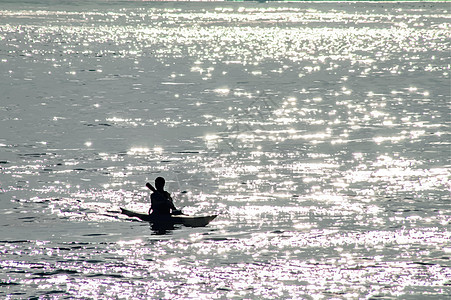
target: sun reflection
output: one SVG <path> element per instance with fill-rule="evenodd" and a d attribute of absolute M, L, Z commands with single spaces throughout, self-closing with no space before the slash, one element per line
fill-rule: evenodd
<path fill-rule="evenodd" d="M 127 153 L 127 154 L 132 155 L 144 155 L 149 154 L 150 150 L 149 148 L 135 147 L 133 148 L 131 148 Z"/>
<path fill-rule="evenodd" d="M 117 244 L 122 247 L 125 246 L 137 246 L 143 243 L 143 240 L 141 239 L 134 239 L 136 240 L 122 241 L 118 241 Z"/>
<path fill-rule="evenodd" d="M 428 295 L 439 297 L 449 284 L 450 271 L 445 262 L 451 250 L 448 245 L 450 171 L 446 168 L 446 91 L 439 86 L 448 78 L 449 26 L 444 4 L 408 4 L 361 5 L 309 4 L 309 8 L 278 3 L 263 5 L 256 4 L 183 6 L 163 5 L 140 7 L 114 4 L 107 8 L 80 10 L 38 9 L 0 10 L 6 25 L 0 25 L 8 56 L 0 60 L 10 84 L 25 83 L 16 92 L 25 97 L 29 85 L 37 106 L 52 123 L 44 128 L 37 122 L 31 142 L 13 139 L 18 123 L 34 121 L 18 97 L 6 97 L 0 108 L 5 123 L 13 131 L 0 139 L 4 157 L 0 161 L 3 194 L 13 205 L 4 207 L 0 265 L 7 276 L 0 279 L 6 293 L 30 298 L 38 286 L 40 297 L 127 298 L 151 293 L 154 298 L 307 298 L 372 298 Z M 209 228 L 182 228 L 165 237 L 151 235 L 147 224 L 126 220 L 116 211 L 123 205 L 142 212 L 148 210 L 148 191 L 143 191 L 142 180 L 161 172 L 184 191 L 177 200 L 189 214 L 221 209 L 221 220 Z M 85 151 L 60 135 L 62 126 L 72 125 L 74 111 L 82 112 L 78 124 L 88 131 L 81 143 Z M 133 132 L 142 137 L 151 127 L 181 138 L 158 145 L 135 142 Z M 39 88 L 46 81 L 37 74 L 72 84 L 68 95 L 47 97 Z M 124 99 L 122 89 L 133 91 Z M 120 135 L 123 142 L 109 143 Z"/>

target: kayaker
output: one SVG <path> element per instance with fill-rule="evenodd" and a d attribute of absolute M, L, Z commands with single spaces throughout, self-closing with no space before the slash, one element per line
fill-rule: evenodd
<path fill-rule="evenodd" d="M 181 214 L 181 211 L 174 206 L 173 201 L 169 193 L 164 190 L 165 180 L 163 177 L 157 177 L 155 180 L 155 184 L 156 190 L 151 195 L 151 206 L 149 210 L 149 215 L 160 216 L 168 216 L 172 214 Z"/>

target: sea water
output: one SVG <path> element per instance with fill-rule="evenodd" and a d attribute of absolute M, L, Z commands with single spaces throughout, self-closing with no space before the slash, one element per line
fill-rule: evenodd
<path fill-rule="evenodd" d="M 451 16 L 449 3 L 326 2 L 270 3 L 93 1 L 0 1 L 0 294 L 1 298 L 188 299 L 307 299 L 374 298 L 443 299 L 451 296 L 450 237 L 450 82 Z M 201 228 L 177 227 L 166 232 L 154 231 L 149 224 L 118 214 L 120 206 L 145 213 L 149 208 L 149 192 L 144 185 L 159 176 L 165 177 L 177 207 L 191 215 L 220 214 L 209 226 Z"/>

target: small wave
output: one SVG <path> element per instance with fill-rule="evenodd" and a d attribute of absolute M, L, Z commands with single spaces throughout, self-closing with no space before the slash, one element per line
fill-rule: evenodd
<path fill-rule="evenodd" d="M 119 274 L 94 274 L 86 276 L 89 277 L 105 277 L 120 278 L 124 278 L 124 276 Z"/>
<path fill-rule="evenodd" d="M 16 285 L 20 285 L 19 283 L 11 282 L 0 282 L 0 286 L 7 286 Z"/>
<path fill-rule="evenodd" d="M 85 234 L 82 236 L 88 236 L 86 237 L 93 236 L 91 237 L 98 236 L 106 236 L 109 234 L 97 233 L 93 233 L 91 234 Z"/>
<path fill-rule="evenodd" d="M 26 153 L 22 154 L 19 154 L 19 156 L 24 157 L 32 157 L 39 158 L 37 157 L 56 155 L 56 153 Z"/>
<path fill-rule="evenodd" d="M 75 274 L 80 272 L 75 270 L 70 270 L 60 269 L 58 270 L 46 272 L 40 272 L 34 273 L 34 275 L 39 276 L 49 276 L 61 274 Z"/>
<path fill-rule="evenodd" d="M 0 240 L 0 244 L 10 244 L 23 243 L 27 243 L 30 241 L 26 240 Z"/>

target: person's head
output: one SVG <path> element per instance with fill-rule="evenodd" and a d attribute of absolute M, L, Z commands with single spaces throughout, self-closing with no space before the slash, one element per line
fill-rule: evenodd
<path fill-rule="evenodd" d="M 164 188 L 165 183 L 165 179 L 162 177 L 157 177 L 155 180 L 155 186 L 157 190 L 163 190 Z"/>

